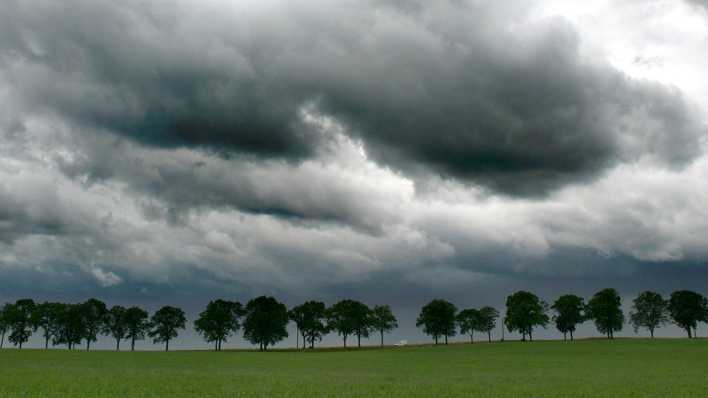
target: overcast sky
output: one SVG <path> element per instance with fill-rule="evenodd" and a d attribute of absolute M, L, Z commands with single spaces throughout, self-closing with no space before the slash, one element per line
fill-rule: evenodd
<path fill-rule="evenodd" d="M 413 325 L 419 305 L 438 297 L 454 301 L 459 307 L 502 306 L 506 296 L 518 289 L 532 290 L 549 302 L 570 291 L 587 297 L 600 288 L 617 287 L 627 304 L 640 290 L 653 289 L 665 294 L 683 288 L 708 293 L 708 4 L 701 0 L 565 1 L 384 0 L 232 1 L 5 0 L 0 17 L 0 302 L 22 298 L 75 301 L 97 296 L 111 304 L 140 304 L 153 310 L 166 302 L 182 306 L 193 316 L 212 298 L 247 299 L 265 293 L 293 305 L 310 298 L 331 302 L 344 298 L 390 304 L 403 320 L 395 338 L 424 339 Z"/>

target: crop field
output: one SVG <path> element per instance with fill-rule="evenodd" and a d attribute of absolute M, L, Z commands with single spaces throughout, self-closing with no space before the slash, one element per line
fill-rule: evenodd
<path fill-rule="evenodd" d="M 661 340 L 619 339 L 614 341 L 586 340 L 569 343 L 554 341 L 461 344 L 446 346 L 417 346 L 379 349 L 256 352 L 248 351 L 199 352 L 195 351 L 157 352 L 141 352 L 10 350 L 0 351 L 0 397 L 325 397 L 687 397 L 708 397 L 708 340 Z"/>

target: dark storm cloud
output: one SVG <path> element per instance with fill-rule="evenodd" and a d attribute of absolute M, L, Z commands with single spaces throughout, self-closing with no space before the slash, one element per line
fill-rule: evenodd
<path fill-rule="evenodd" d="M 327 117 L 342 125 L 346 134 L 362 139 L 369 154 L 379 162 L 414 175 L 431 172 L 512 194 L 538 195 L 572 182 L 584 181 L 617 164 L 648 156 L 663 165 L 681 166 L 698 155 L 698 137 L 703 129 L 680 94 L 661 86 L 630 80 L 604 63 L 586 60 L 579 51 L 579 40 L 571 27 L 558 20 L 527 22 L 522 1 L 492 9 L 472 2 L 401 3 L 395 1 L 342 4 L 335 8 L 316 2 L 235 11 L 225 4 L 217 7 L 187 7 L 187 2 L 164 3 L 75 1 L 69 3 L 9 1 L 0 17 L 0 52 L 4 70 L 27 111 L 46 109 L 84 127 L 112 132 L 149 145 L 160 147 L 201 147 L 227 155 L 235 153 L 299 160 L 312 155 L 326 138 L 303 123 L 303 111 Z"/>

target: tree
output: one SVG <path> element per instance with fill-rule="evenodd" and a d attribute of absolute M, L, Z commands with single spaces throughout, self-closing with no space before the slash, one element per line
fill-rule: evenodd
<path fill-rule="evenodd" d="M 116 351 L 120 351 L 120 342 L 126 337 L 127 333 L 126 315 L 127 309 L 121 306 L 114 306 L 106 313 L 103 332 L 108 335 L 112 336 L 116 341 Z"/>
<path fill-rule="evenodd" d="M 444 300 L 436 299 L 430 302 L 423 307 L 416 321 L 416 327 L 423 327 L 423 332 L 428 335 L 433 337 L 437 346 L 439 337 L 445 337 L 445 344 L 448 344 L 448 337 L 456 335 L 455 316 L 457 309 L 454 304 Z"/>
<path fill-rule="evenodd" d="M 242 305 L 238 302 L 218 299 L 209 302 L 205 311 L 201 312 L 198 319 L 194 322 L 195 330 L 203 336 L 207 342 L 214 342 L 215 351 L 220 351 L 223 343 L 234 333 L 240 328 L 239 318 L 243 315 L 243 310 Z"/>
<path fill-rule="evenodd" d="M 9 309 L 10 304 L 4 304 L 0 309 L 0 349 L 2 349 L 4 345 L 5 336 L 9 329 L 9 322 L 7 316 Z"/>
<path fill-rule="evenodd" d="M 576 326 L 585 320 L 584 312 L 585 308 L 585 304 L 583 298 L 570 294 L 561 296 L 555 301 L 551 307 L 556 313 L 553 317 L 556 327 L 563 335 L 565 340 L 567 339 L 567 335 L 569 332 L 571 341 L 575 340 L 573 334 L 576 329 Z"/>
<path fill-rule="evenodd" d="M 178 331 L 185 328 L 186 324 L 186 319 L 184 311 L 179 308 L 169 306 L 165 306 L 161 308 L 152 316 L 151 321 L 152 330 L 149 331 L 149 336 L 153 338 L 153 343 L 165 342 L 165 351 L 169 351 L 169 342 L 178 336 Z"/>
<path fill-rule="evenodd" d="M 90 350 L 90 343 L 97 341 L 97 336 L 104 329 L 106 318 L 108 311 L 105 303 L 94 298 L 92 298 L 81 304 L 82 314 L 84 325 L 84 338 L 86 342 L 86 351 Z"/>
<path fill-rule="evenodd" d="M 44 303 L 37 305 L 33 313 L 33 322 L 36 327 L 42 329 L 42 334 L 45 340 L 45 349 L 48 349 L 49 342 L 55 340 L 59 332 L 60 327 L 62 304 L 58 303 L 44 302 Z"/>
<path fill-rule="evenodd" d="M 135 347 L 135 341 L 144 339 L 151 327 L 149 320 L 149 316 L 148 312 L 138 307 L 131 307 L 126 310 L 124 319 L 126 330 L 126 338 L 131 339 L 131 351 L 134 351 Z"/>
<path fill-rule="evenodd" d="M 459 326 L 460 330 L 460 334 L 468 334 L 470 338 L 470 343 L 474 343 L 474 331 L 480 329 L 481 325 L 481 318 L 479 310 L 472 308 L 463 310 L 457 315 L 456 320 Z"/>
<path fill-rule="evenodd" d="M 478 331 L 486 333 L 488 337 L 488 341 L 491 342 L 491 332 L 496 326 L 496 320 L 499 316 L 499 312 L 493 307 L 486 306 L 479 309 L 480 322 Z"/>
<path fill-rule="evenodd" d="M 621 298 L 615 289 L 607 288 L 596 293 L 588 303 L 586 311 L 588 319 L 592 319 L 594 322 L 598 331 L 606 335 L 608 339 L 614 339 L 614 332 L 622 330 L 624 322 L 624 315 L 621 308 Z"/>
<path fill-rule="evenodd" d="M 645 328 L 649 330 L 651 338 L 654 338 L 654 330 L 668 322 L 668 302 L 658 293 L 647 291 L 641 293 L 634 300 L 632 309 L 630 313 L 630 319 L 636 334 L 639 328 Z"/>
<path fill-rule="evenodd" d="M 273 345 L 288 336 L 287 330 L 288 316 L 288 311 L 286 306 L 272 297 L 260 296 L 249 301 L 246 306 L 245 311 L 245 319 L 243 325 L 244 333 L 244 337 L 253 344 L 258 344 L 261 351 L 266 351 L 269 345 Z"/>
<path fill-rule="evenodd" d="M 347 337 L 351 335 L 357 335 L 358 345 L 360 347 L 361 336 L 368 337 L 371 327 L 371 310 L 364 304 L 358 301 L 346 299 L 334 304 L 328 311 L 328 323 L 330 327 L 343 337 L 344 348 L 347 346 Z"/>
<path fill-rule="evenodd" d="M 36 326 L 33 322 L 33 313 L 36 306 L 33 300 L 29 299 L 23 299 L 17 301 L 15 304 L 8 307 L 9 311 L 6 313 L 7 321 L 9 325 L 10 334 L 8 340 L 21 349 L 23 344 L 27 342 L 32 334 L 36 330 Z"/>
<path fill-rule="evenodd" d="M 547 313 L 548 305 L 534 294 L 527 291 L 519 291 L 507 297 L 506 302 L 507 308 L 505 322 L 507 328 L 510 332 L 517 331 L 522 334 L 522 341 L 525 341 L 527 336 L 532 340 L 533 329 L 538 326 L 546 327 L 549 321 Z"/>
<path fill-rule="evenodd" d="M 290 319 L 296 323 L 297 327 L 303 338 L 303 349 L 309 342 L 310 348 L 314 348 L 314 342 L 321 340 L 324 335 L 328 332 L 328 328 L 326 324 L 327 314 L 326 306 L 323 302 L 313 301 L 309 301 L 291 309 L 288 314 Z"/>
<path fill-rule="evenodd" d="M 708 300 L 701 294 L 691 291 L 684 290 L 682 291 L 676 291 L 671 294 L 669 301 L 668 309 L 671 317 L 675 324 L 687 331 L 689 339 L 695 337 L 695 332 L 693 335 L 691 331 L 696 329 L 698 322 L 704 321 L 708 321 Z"/>
<path fill-rule="evenodd" d="M 53 345 L 60 344 L 66 344 L 68 349 L 72 350 L 74 346 L 80 343 L 86 333 L 84 312 L 82 304 L 59 304 L 55 309 L 58 321 L 57 328 L 52 341 Z"/>
<path fill-rule="evenodd" d="M 389 332 L 398 327 L 398 323 L 396 318 L 388 305 L 378 305 L 373 308 L 371 315 L 371 327 L 380 333 L 380 346 L 383 347 L 384 343 L 384 333 Z"/>

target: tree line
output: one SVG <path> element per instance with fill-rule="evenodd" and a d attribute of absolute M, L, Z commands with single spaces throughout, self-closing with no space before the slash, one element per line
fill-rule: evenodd
<path fill-rule="evenodd" d="M 398 322 L 388 305 L 369 306 L 356 300 L 342 300 L 328 307 L 321 301 L 308 301 L 290 309 L 273 297 L 261 296 L 242 304 L 238 302 L 219 299 L 210 301 L 194 322 L 194 329 L 219 352 L 223 344 L 241 330 L 245 339 L 264 351 L 288 336 L 287 327 L 289 322 L 295 322 L 298 347 L 311 348 L 328 333 L 338 333 L 346 347 L 349 338 L 356 338 L 358 348 L 362 339 L 377 333 L 384 346 L 384 335 L 398 327 Z M 51 302 L 37 303 L 31 299 L 23 299 L 0 306 L 0 349 L 6 340 L 20 348 L 39 330 L 44 340 L 44 347 L 64 345 L 70 350 L 83 343 L 87 351 L 100 335 L 113 337 L 117 351 L 122 341 L 129 341 L 131 350 L 135 349 L 135 342 L 150 337 L 154 344 L 164 343 L 165 351 L 187 324 L 185 312 L 178 307 L 164 306 L 151 315 L 140 307 L 107 306 L 104 302 L 93 298 L 81 303 L 72 304 Z M 626 320 L 621 305 L 621 298 L 614 288 L 599 290 L 586 304 L 582 297 L 570 294 L 560 296 L 550 306 L 530 291 L 519 291 L 507 297 L 503 328 L 521 334 L 521 341 L 532 340 L 534 329 L 553 323 L 565 340 L 573 340 L 577 326 L 586 321 L 593 321 L 597 329 L 611 339 L 615 332 L 621 331 Z M 657 292 L 644 291 L 634 299 L 629 319 L 636 332 L 645 328 L 653 339 L 655 330 L 671 322 L 685 330 L 689 338 L 694 337 L 698 322 L 708 322 L 708 299 L 699 293 L 683 290 L 674 292 L 666 300 Z M 474 343 L 474 332 L 485 333 L 490 342 L 500 314 L 494 307 L 470 308 L 458 311 L 455 305 L 445 300 L 436 299 L 422 307 L 415 324 L 438 343 L 442 337 L 446 345 L 449 338 L 459 333 L 468 336 Z"/>
<path fill-rule="evenodd" d="M 272 297 L 262 296 L 250 300 L 244 305 L 238 302 L 219 299 L 210 301 L 194 322 L 194 329 L 219 352 L 226 341 L 241 330 L 245 339 L 263 350 L 288 337 L 287 324 L 292 321 L 296 324 L 298 341 L 302 336 L 302 348 L 312 347 L 328 333 L 335 332 L 342 336 L 345 348 L 349 337 L 355 336 L 360 347 L 362 337 L 367 338 L 373 333 L 380 334 L 380 345 L 384 345 L 384 334 L 398 327 L 397 320 L 388 305 L 381 305 L 370 308 L 363 303 L 353 300 L 343 300 L 328 308 L 323 302 L 309 301 L 290 309 Z M 23 299 L 0 306 L 0 348 L 4 346 L 5 336 L 13 344 L 21 349 L 34 332 L 40 331 L 44 339 L 44 347 L 64 345 L 70 350 L 83 342 L 87 351 L 100 335 L 111 336 L 115 341 L 115 349 L 120 350 L 121 341 L 129 340 L 131 351 L 135 349 L 135 342 L 150 337 L 154 343 L 164 343 L 167 352 L 170 344 L 187 325 L 186 313 L 178 307 L 164 306 L 151 315 L 145 310 L 139 307 L 108 306 L 102 301 L 92 298 L 82 303 L 72 304 L 48 302 L 38 303 L 31 299 Z"/>
<path fill-rule="evenodd" d="M 588 321 L 593 321 L 598 331 L 612 339 L 615 332 L 621 331 L 626 320 L 621 305 L 621 299 L 616 289 L 609 288 L 598 291 L 586 304 L 582 297 L 570 294 L 560 296 L 550 306 L 533 293 L 526 291 L 519 291 L 506 298 L 506 314 L 503 320 L 503 326 L 510 332 L 519 332 L 522 341 L 532 340 L 534 329 L 540 327 L 546 328 L 550 322 L 554 323 L 557 330 L 561 332 L 565 341 L 570 336 L 571 341 L 578 325 Z M 702 295 L 692 291 L 683 290 L 673 292 L 667 300 L 658 293 L 649 291 L 641 292 L 633 301 L 629 320 L 636 334 L 640 329 L 646 329 L 653 339 L 655 330 L 671 322 L 685 330 L 689 338 L 695 337 L 698 322 L 708 322 L 708 299 Z M 490 307 L 464 309 L 458 313 L 455 305 L 445 300 L 437 299 L 425 305 L 415 323 L 438 344 L 440 337 L 447 344 L 448 338 L 456 335 L 458 328 L 461 335 L 469 335 L 471 343 L 475 331 L 487 333 L 489 341 L 499 315 L 498 311 Z"/>

